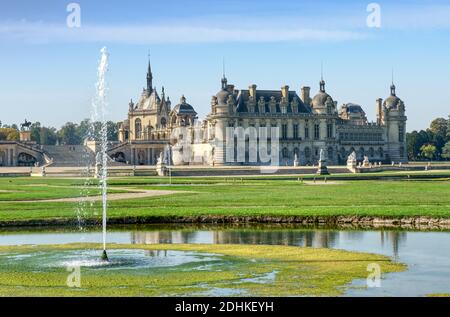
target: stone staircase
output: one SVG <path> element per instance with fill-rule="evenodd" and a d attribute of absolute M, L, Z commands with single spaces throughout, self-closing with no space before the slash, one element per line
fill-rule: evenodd
<path fill-rule="evenodd" d="M 52 164 L 49 164 L 53 167 L 79 167 L 86 166 L 90 162 L 95 161 L 95 157 L 93 152 L 85 146 L 81 145 L 57 145 L 53 146 L 43 146 L 43 149 L 47 156 L 52 160 Z"/>

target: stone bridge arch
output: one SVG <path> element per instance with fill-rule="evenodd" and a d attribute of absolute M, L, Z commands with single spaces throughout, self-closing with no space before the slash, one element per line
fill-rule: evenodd
<path fill-rule="evenodd" d="M 38 161 L 38 160 L 35 156 L 23 151 L 20 151 L 17 157 L 17 165 L 20 166 L 34 166 Z"/>

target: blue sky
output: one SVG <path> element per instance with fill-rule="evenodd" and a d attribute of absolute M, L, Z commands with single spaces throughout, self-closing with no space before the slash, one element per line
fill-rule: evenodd
<path fill-rule="evenodd" d="M 253 83 L 262 89 L 278 89 L 285 84 L 298 91 L 302 85 L 311 86 L 314 94 L 318 89 L 321 61 L 323 65 L 327 91 L 340 103 L 353 102 L 363 105 L 370 120 L 374 120 L 376 98 L 388 97 L 393 67 L 397 93 L 405 102 L 409 119 L 408 130 L 425 128 L 433 118 L 450 115 L 450 1 L 380 1 L 381 28 L 369 28 L 366 23 L 368 4 L 373 1 L 223 0 L 82 1 L 44 0 L 12 1 L 0 0 L 0 120 L 4 123 L 19 123 L 25 118 L 58 127 L 67 121 L 78 121 L 89 116 L 91 99 L 94 93 L 97 64 L 101 47 L 107 46 L 110 55 L 108 120 L 125 120 L 129 98 L 137 99 L 144 85 L 148 51 L 150 50 L 155 85 L 159 91 L 163 84 L 174 105 L 183 93 L 202 118 L 209 112 L 211 96 L 219 90 L 222 70 L 222 58 L 226 59 L 226 71 L 229 82 L 244 90 Z M 81 9 L 81 27 L 69 29 L 66 24 L 67 13 L 66 6 L 71 2 L 77 2 Z"/>

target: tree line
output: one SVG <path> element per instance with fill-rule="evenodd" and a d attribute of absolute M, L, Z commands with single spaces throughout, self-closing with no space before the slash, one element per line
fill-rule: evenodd
<path fill-rule="evenodd" d="M 406 134 L 408 159 L 412 161 L 421 160 L 435 160 L 450 159 L 450 116 L 449 119 L 441 118 L 437 118 L 433 120 L 428 128 L 424 130 L 410 132 Z M 92 126 L 89 119 L 84 119 L 80 123 L 66 122 L 59 130 L 53 127 L 49 127 L 43 126 L 38 122 L 33 123 L 30 128 L 31 136 L 31 140 L 42 145 L 53 145 L 57 144 L 78 145 L 82 144 L 89 134 L 97 139 L 101 129 L 101 122 L 95 122 Z M 0 140 L 9 141 L 19 141 L 19 128 L 17 124 L 8 125 L 0 123 Z M 107 130 L 108 140 L 113 141 L 118 141 L 118 123 L 107 121 Z"/>
<path fill-rule="evenodd" d="M 101 122 L 95 122 L 91 125 L 90 119 L 84 119 L 79 123 L 67 122 L 59 129 L 44 126 L 39 122 L 35 122 L 30 126 L 31 140 L 38 144 L 45 145 L 65 144 L 70 145 L 81 145 L 87 137 L 91 136 L 97 140 L 102 126 Z M 7 141 L 19 141 L 19 128 L 17 124 L 9 125 L 0 123 L 0 140 Z M 108 140 L 113 141 L 118 141 L 118 123 L 107 121 L 107 132 Z"/>
<path fill-rule="evenodd" d="M 407 147 L 408 159 L 413 161 L 418 160 L 446 160 L 450 159 L 450 115 L 449 119 L 441 118 L 434 119 L 426 130 L 414 131 L 407 133 L 406 137 L 407 141 Z"/>

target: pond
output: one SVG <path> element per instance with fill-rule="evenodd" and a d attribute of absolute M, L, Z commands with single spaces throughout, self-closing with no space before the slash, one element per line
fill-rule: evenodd
<path fill-rule="evenodd" d="M 355 280 L 346 292 L 345 296 L 421 296 L 437 293 L 450 293 L 450 231 L 418 231 L 347 228 L 288 226 L 284 225 L 230 226 L 204 225 L 148 225 L 140 226 L 110 227 L 108 234 L 108 242 L 127 244 L 185 243 L 194 244 L 257 244 L 286 245 L 340 249 L 387 255 L 409 266 L 406 272 L 386 274 L 381 283 L 381 287 L 365 288 L 366 280 Z M 55 228 L 53 229 L 3 229 L 0 233 L 0 245 L 47 244 L 85 242 L 102 242 L 101 231 L 95 228 L 82 231 Z M 192 254 L 187 254 L 182 257 L 178 256 L 177 261 L 192 260 Z M 74 255 L 68 254 L 66 259 L 70 260 Z M 167 265 L 176 265 L 177 262 L 172 263 L 168 262 Z M 121 254 L 119 249 L 122 258 L 126 258 L 126 254 Z M 162 258 L 160 261 L 169 261 Z"/>

